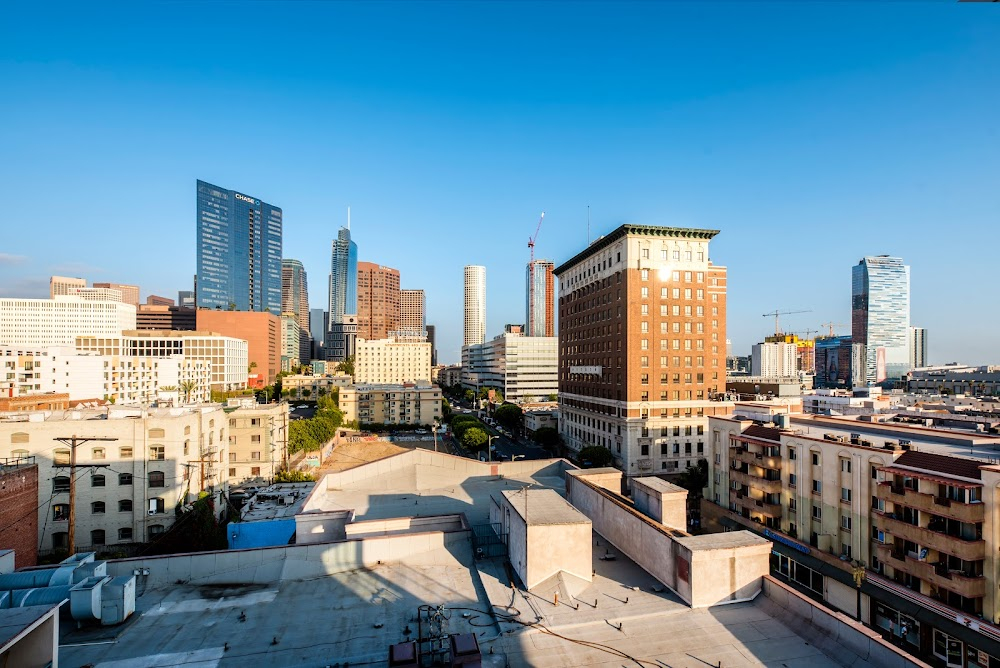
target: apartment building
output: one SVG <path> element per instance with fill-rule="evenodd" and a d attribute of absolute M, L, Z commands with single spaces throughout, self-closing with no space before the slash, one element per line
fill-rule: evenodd
<path fill-rule="evenodd" d="M 442 394 L 440 388 L 429 384 L 359 384 L 339 389 L 339 407 L 343 412 L 347 421 L 357 420 L 360 424 L 408 424 L 433 425 L 434 421 L 441 419 L 441 406 Z"/>
<path fill-rule="evenodd" d="M 78 550 L 104 550 L 114 545 L 152 541 L 175 522 L 175 506 L 193 501 L 201 491 L 225 495 L 228 482 L 223 467 L 227 458 L 228 433 L 225 414 L 219 405 L 194 407 L 149 409 L 118 407 L 107 409 L 13 413 L 0 416 L 0 459 L 34 457 L 39 470 L 37 543 L 41 552 L 67 548 L 69 539 L 71 439 L 76 436 L 81 439 L 76 448 L 77 479 L 75 486 L 75 543 Z"/>
<path fill-rule="evenodd" d="M 978 434 L 846 418 L 780 414 L 783 409 L 759 404 L 736 404 L 734 415 L 709 417 L 711 441 L 709 482 L 701 519 L 706 528 L 751 528 L 774 541 L 773 573 L 870 625 L 885 631 L 907 625 L 907 637 L 898 640 L 907 650 L 949 666 L 998 665 L 979 657 L 1000 657 L 1000 595 L 996 594 L 1000 564 L 1000 526 L 995 507 L 1000 474 L 995 457 L 1000 438 Z M 855 577 L 863 577 L 860 595 Z"/>
<path fill-rule="evenodd" d="M 729 414 L 732 405 L 716 400 L 726 389 L 726 269 L 709 261 L 709 243 L 718 231 L 623 224 L 554 270 L 559 279 L 559 376 L 560 430 L 568 447 L 575 450 L 592 445 L 610 449 L 616 465 L 630 476 L 677 472 L 697 460 L 705 448 L 708 416 Z"/>
<path fill-rule="evenodd" d="M 0 298 L 0 345 L 74 345 L 77 336 L 120 336 L 123 330 L 135 330 L 136 310 L 134 306 L 117 301 L 89 301 L 76 295 L 59 295 L 52 299 Z"/>
<path fill-rule="evenodd" d="M 288 390 L 288 396 L 296 400 L 306 399 L 314 401 L 323 396 L 329 396 L 334 390 L 350 385 L 354 382 L 352 377 L 348 375 L 332 374 L 321 374 L 319 375 L 290 375 L 282 377 L 282 390 Z"/>
<path fill-rule="evenodd" d="M 83 352 L 92 352 L 105 356 L 159 358 L 183 355 L 185 359 L 203 361 L 210 363 L 211 385 L 212 389 L 225 391 L 246 388 L 248 369 L 248 345 L 247 341 L 209 331 L 182 331 L 128 330 L 113 336 L 80 336 L 75 340 L 76 350 Z"/>
<path fill-rule="evenodd" d="M 466 346 L 462 348 L 462 383 L 466 388 L 491 387 L 500 389 L 505 399 L 516 403 L 541 399 L 558 392 L 558 341 L 557 337 L 529 336 L 522 333 L 506 332 L 482 344 Z"/>
<path fill-rule="evenodd" d="M 424 336 L 410 335 L 406 333 L 399 333 L 391 338 L 375 340 L 356 339 L 354 382 L 361 384 L 397 384 L 424 381 L 429 382 L 431 378 L 431 345 Z"/>
<path fill-rule="evenodd" d="M 289 418 L 288 403 L 281 403 L 262 405 L 251 403 L 251 405 L 238 408 L 228 414 L 229 438 L 227 478 L 230 485 L 240 484 L 253 480 L 262 479 L 270 482 L 287 463 L 287 429 Z"/>

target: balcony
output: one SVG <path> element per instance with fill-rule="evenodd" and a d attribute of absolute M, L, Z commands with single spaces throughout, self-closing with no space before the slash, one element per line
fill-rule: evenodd
<path fill-rule="evenodd" d="M 942 588 L 958 594 L 966 598 L 979 598 L 985 596 L 986 586 L 986 579 L 982 576 L 974 576 L 958 571 L 949 571 L 944 564 L 921 561 L 913 556 L 896 550 L 891 545 L 881 544 L 876 546 L 879 561 L 900 572 L 909 574 L 937 588 Z"/>
<path fill-rule="evenodd" d="M 915 526 L 884 513 L 873 512 L 872 517 L 876 525 L 895 537 L 910 541 L 924 547 L 957 557 L 966 561 L 977 561 L 985 558 L 986 546 L 985 541 L 981 539 L 967 540 L 921 527 Z"/>
<path fill-rule="evenodd" d="M 780 504 L 772 504 L 749 497 L 745 493 L 734 490 L 730 490 L 730 500 L 735 503 L 738 507 L 747 509 L 752 513 L 756 513 L 774 519 L 780 519 L 782 515 Z"/>
<path fill-rule="evenodd" d="M 738 482 L 745 486 L 768 493 L 780 493 L 782 490 L 782 484 L 781 480 L 767 480 L 749 473 L 745 473 L 734 469 L 729 469 L 730 481 Z"/>
<path fill-rule="evenodd" d="M 775 470 L 780 470 L 781 466 L 781 458 L 778 456 L 769 456 L 747 450 L 742 448 L 737 447 L 732 449 L 732 459 L 740 462 Z"/>
<path fill-rule="evenodd" d="M 965 503 L 918 492 L 889 482 L 883 482 L 876 485 L 876 498 L 896 503 L 951 519 L 969 523 L 979 523 L 984 522 L 985 514 L 985 505 L 981 503 Z"/>

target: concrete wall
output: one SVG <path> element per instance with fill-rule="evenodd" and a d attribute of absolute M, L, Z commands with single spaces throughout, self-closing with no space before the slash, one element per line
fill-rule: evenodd
<path fill-rule="evenodd" d="M 380 562 L 395 562 L 420 563 L 422 555 L 430 563 L 439 563 L 442 558 L 457 559 L 462 563 L 471 562 L 467 530 L 447 533 L 435 532 L 379 537 L 311 545 L 299 545 L 243 550 L 208 552 L 108 561 L 108 576 L 131 575 L 135 569 L 149 569 L 149 576 L 139 576 L 140 585 L 153 589 L 173 586 L 177 582 L 200 585 L 225 584 L 261 584 L 274 585 L 281 580 L 302 580 L 373 566 Z"/>
<path fill-rule="evenodd" d="M 687 490 L 663 481 L 658 478 L 633 478 L 631 482 L 633 503 L 638 510 L 654 520 L 671 528 L 682 530 L 687 530 L 687 510 L 686 506 Z"/>
<path fill-rule="evenodd" d="M 0 638 L 0 665 L 21 668 L 58 668 L 59 606 L 47 606 L 30 606 L 13 610 L 0 611 L 0 628 L 8 622 L 15 624 L 22 618 L 29 619 L 33 618 L 21 632 L 7 644 L 8 637 Z"/>
<path fill-rule="evenodd" d="M 528 536 L 528 580 L 525 585 L 530 589 L 562 571 L 589 582 L 592 581 L 593 564 L 592 557 L 592 525 L 583 523 L 573 524 L 538 525 L 529 527 Z"/>
<path fill-rule="evenodd" d="M 378 520 L 370 520 L 348 523 L 345 528 L 347 538 L 352 539 L 413 533 L 436 531 L 444 532 L 457 531 L 468 529 L 461 514 L 423 517 L 407 517 Z"/>
<path fill-rule="evenodd" d="M 322 543 L 346 539 L 346 525 L 354 519 L 354 510 L 334 510 L 326 511 L 316 510 L 308 512 L 301 512 L 294 517 L 296 544 Z"/>
<path fill-rule="evenodd" d="M 734 548 L 702 549 L 692 553 L 683 543 L 683 538 L 677 548 L 677 558 L 688 560 L 692 589 L 693 607 L 701 607 L 753 599 L 761 590 L 761 578 L 769 572 L 770 542 L 764 541 L 759 545 L 743 545 Z"/>
<path fill-rule="evenodd" d="M 929 664 L 907 654 L 882 638 L 881 633 L 864 627 L 846 615 L 823 608 L 790 587 L 767 575 L 763 580 L 763 596 L 757 602 L 768 614 L 782 621 L 801 635 L 808 636 L 812 644 L 831 656 L 838 657 L 840 665 L 868 665 L 880 668 L 929 668 Z M 853 653 L 857 658 L 846 656 L 847 651 Z M 808 632 L 804 627 L 808 624 Z"/>

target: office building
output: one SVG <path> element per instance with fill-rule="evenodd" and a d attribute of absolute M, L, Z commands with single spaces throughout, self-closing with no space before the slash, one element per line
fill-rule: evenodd
<path fill-rule="evenodd" d="M 325 360 L 324 350 L 325 340 L 329 328 L 328 313 L 322 309 L 310 309 L 309 314 L 309 321 L 311 340 L 311 359 L 316 360 Z"/>
<path fill-rule="evenodd" d="M 282 264 L 282 314 L 293 314 L 298 324 L 300 340 L 298 347 L 299 352 L 298 363 L 307 364 L 311 358 L 310 314 L 309 309 L 307 275 L 301 262 L 291 259 L 283 259 Z"/>
<path fill-rule="evenodd" d="M 77 447 L 76 463 L 91 470 L 75 484 L 75 546 L 79 551 L 106 550 L 115 545 L 154 541 L 176 521 L 175 506 L 195 501 L 202 490 L 215 494 L 217 503 L 227 489 L 224 467 L 228 445 L 226 416 L 220 406 L 203 406 L 186 408 L 165 408 L 119 407 L 22 414 L 24 421 L 0 421 L 0 459 L 34 457 L 42 482 L 36 499 L 38 527 L 36 542 L 41 552 L 69 548 L 69 467 L 72 450 L 57 439 L 69 439 L 86 424 L 85 435 L 110 440 L 91 441 Z"/>
<path fill-rule="evenodd" d="M 506 332 L 482 344 L 462 348 L 462 383 L 466 388 L 475 390 L 484 386 L 500 390 L 505 400 L 517 403 L 541 400 L 558 392 L 558 341 L 557 337 L 526 336 L 519 332 Z"/>
<path fill-rule="evenodd" d="M 678 472 L 703 456 L 708 416 L 728 413 L 730 405 L 717 399 L 726 389 L 726 318 L 727 270 L 709 261 L 709 243 L 718 231 L 625 224 L 596 241 L 554 271 L 559 280 L 559 377 L 560 429 L 566 445 L 576 451 L 591 445 L 609 449 L 617 466 L 630 476 Z"/>
<path fill-rule="evenodd" d="M 136 285 L 112 283 L 108 282 L 100 283 L 96 282 L 92 284 L 94 288 L 101 288 L 117 290 L 121 293 L 121 301 L 132 305 L 138 308 L 140 304 L 140 288 Z"/>
<path fill-rule="evenodd" d="M 197 328 L 202 331 L 216 332 L 224 336 L 243 340 L 247 342 L 248 363 L 251 368 L 250 372 L 260 374 L 264 384 L 269 385 L 273 383 L 280 370 L 281 352 L 281 321 L 277 314 L 230 311 L 217 311 L 205 309 L 199 309 L 196 314 Z"/>
<path fill-rule="evenodd" d="M 195 295 L 194 291 L 178 291 L 177 306 L 184 308 L 195 308 Z"/>
<path fill-rule="evenodd" d="M 814 386 L 818 388 L 831 388 L 852 387 L 852 338 L 848 336 L 819 337 L 815 341 L 815 373 Z"/>
<path fill-rule="evenodd" d="M 366 340 L 359 336 L 356 340 L 354 381 L 359 384 L 395 384 L 425 382 L 431 382 L 431 346 L 424 336 L 398 335 L 391 338 L 376 340 Z"/>
<path fill-rule="evenodd" d="M 423 289 L 401 289 L 400 294 L 400 315 L 399 330 L 405 332 L 422 333 L 426 331 L 425 310 L 425 294 Z"/>
<path fill-rule="evenodd" d="M 149 295 L 146 300 L 146 304 L 152 306 L 166 306 L 168 307 L 176 305 L 174 300 L 170 298 L 156 295 Z"/>
<path fill-rule="evenodd" d="M 356 243 L 352 241 L 349 228 L 340 228 L 337 238 L 332 241 L 331 250 L 331 271 L 329 279 L 329 302 L 327 312 L 330 323 L 339 323 L 345 314 L 357 314 L 358 260 L 358 251 Z"/>
<path fill-rule="evenodd" d="M 437 358 L 438 360 L 436 344 L 436 327 L 433 325 L 426 325 L 425 329 L 428 342 L 431 344 L 432 350 L 432 366 L 438 366 Z"/>
<path fill-rule="evenodd" d="M 357 296 L 358 302 L 358 338 L 373 340 L 383 339 L 400 330 L 400 275 L 398 270 L 368 262 L 358 262 Z"/>
<path fill-rule="evenodd" d="M 475 345 L 484 343 L 486 338 L 486 270 L 484 266 L 465 266 L 464 271 L 464 333 L 463 346 Z"/>
<path fill-rule="evenodd" d="M 797 345 L 792 343 L 778 342 L 771 343 L 765 342 L 752 345 L 750 376 L 769 378 L 785 378 L 796 377 L 798 373 L 797 355 L 798 351 Z"/>
<path fill-rule="evenodd" d="M 277 316 L 281 309 L 282 210 L 257 198 L 198 180 L 197 185 L 197 252 L 196 303 L 198 308 L 242 311 L 269 312 Z"/>
<path fill-rule="evenodd" d="M 357 420 L 361 424 L 398 424 L 433 425 L 435 421 L 441 421 L 442 392 L 440 388 L 426 383 L 415 384 L 360 384 L 344 387 L 339 390 L 339 405 L 347 421 Z"/>
<path fill-rule="evenodd" d="M 852 344 L 863 346 L 862 354 L 864 361 L 863 374 L 857 369 L 858 378 L 863 380 L 863 384 L 876 384 L 892 378 L 898 379 L 909 369 L 910 353 L 910 268 L 899 258 L 884 255 L 875 257 L 864 257 L 852 270 Z"/>
<path fill-rule="evenodd" d="M 325 347 L 326 360 L 330 362 L 342 362 L 355 355 L 359 328 L 358 316 L 351 314 L 344 314 L 339 322 L 330 322 Z"/>
<path fill-rule="evenodd" d="M 284 313 L 281 318 L 281 328 L 282 332 L 281 339 L 281 372 L 291 372 L 295 366 L 299 365 L 300 355 L 300 336 L 301 332 L 299 328 L 298 317 L 295 313 Z"/>
<path fill-rule="evenodd" d="M 536 336 L 551 337 L 555 335 L 554 309 L 555 293 L 555 287 L 554 262 L 539 259 L 531 261 L 527 266 L 526 277 L 527 281 L 526 298 L 526 320 L 527 336 Z"/>
<path fill-rule="evenodd" d="M 165 330 L 192 331 L 196 329 L 196 309 L 177 306 L 165 306 L 142 304 L 138 309 L 136 317 L 136 329 L 145 330 Z"/>
<path fill-rule="evenodd" d="M 909 365 L 911 369 L 923 368 L 927 366 L 927 332 L 926 328 L 918 327 L 910 327 L 909 337 L 910 355 Z"/>
<path fill-rule="evenodd" d="M 53 299 L 58 296 L 64 296 L 70 294 L 70 289 L 86 288 L 87 284 L 86 280 L 82 278 L 65 277 L 57 276 L 50 276 L 50 298 Z"/>
<path fill-rule="evenodd" d="M 763 342 L 768 343 L 783 343 L 794 344 L 796 347 L 796 370 L 808 374 L 815 374 L 815 340 L 801 338 L 795 334 L 779 334 L 766 336 Z M 731 347 L 731 343 L 727 342 L 727 349 Z"/>
<path fill-rule="evenodd" d="M 78 296 L 65 295 L 50 299 L 28 299 L 0 298 L 0 345 L 74 345 L 77 335 L 120 336 L 122 331 L 136 328 L 136 309 L 131 305 L 116 301 L 90 301 Z"/>
<path fill-rule="evenodd" d="M 75 296 L 88 301 L 113 302 L 123 302 L 121 291 L 116 289 L 92 287 L 85 287 L 81 288 L 68 288 L 68 295 Z"/>
<path fill-rule="evenodd" d="M 270 483 L 287 462 L 287 433 L 289 418 L 288 403 L 279 403 L 262 405 L 250 401 L 228 414 L 229 438 L 228 447 L 227 479 L 230 486 L 258 480 Z"/>

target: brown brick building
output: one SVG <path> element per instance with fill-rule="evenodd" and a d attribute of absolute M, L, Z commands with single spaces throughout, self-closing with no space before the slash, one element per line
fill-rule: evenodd
<path fill-rule="evenodd" d="M 157 330 L 192 331 L 196 330 L 196 309 L 183 307 L 144 304 L 138 307 L 136 318 L 136 330 Z"/>
<path fill-rule="evenodd" d="M 398 270 L 368 262 L 358 262 L 358 317 L 359 327 L 357 338 L 369 340 L 387 339 L 390 333 L 400 329 L 400 275 Z"/>
<path fill-rule="evenodd" d="M 280 371 L 281 351 L 281 322 L 279 316 L 267 312 L 229 311 L 198 309 L 196 317 L 197 329 L 210 331 L 231 337 L 246 340 L 248 344 L 248 360 L 250 365 L 255 365 L 253 373 L 263 374 L 265 384 L 272 384 Z"/>
<path fill-rule="evenodd" d="M 0 459 L 0 550 L 15 549 L 15 567 L 19 568 L 36 565 L 38 553 L 38 516 L 37 507 L 39 502 L 38 483 L 38 469 L 33 457 L 15 459 Z"/>
<path fill-rule="evenodd" d="M 610 449 L 618 465 L 630 476 L 677 473 L 706 455 L 707 416 L 728 413 L 732 405 L 715 400 L 726 388 L 726 268 L 710 263 L 708 245 L 718 231 L 650 226 L 622 225 L 554 270 L 559 279 L 559 378 L 560 430 L 568 446 L 576 451 L 591 444 Z"/>

